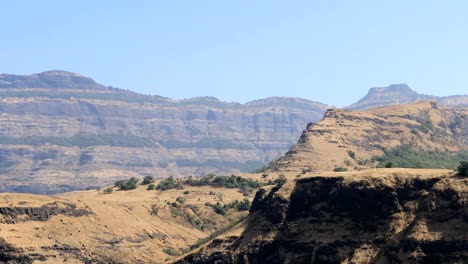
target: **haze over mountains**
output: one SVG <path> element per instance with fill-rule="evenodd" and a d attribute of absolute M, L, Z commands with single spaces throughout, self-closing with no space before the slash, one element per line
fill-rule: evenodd
<path fill-rule="evenodd" d="M 144 95 L 129 91 L 102 85 L 87 77 L 64 71 L 50 71 L 32 75 L 0 74 L 0 176 L 3 180 L 0 190 L 21 192 L 50 193 L 105 185 L 118 179 L 150 175 L 155 177 L 202 175 L 209 173 L 227 174 L 253 170 L 285 153 L 297 140 L 308 123 L 319 121 L 330 105 L 299 98 L 272 97 L 249 102 L 245 104 L 223 102 L 211 97 L 202 97 L 183 100 L 175 100 L 153 95 Z M 458 107 L 468 106 L 468 96 L 436 97 L 418 94 L 405 85 L 393 85 L 386 88 L 372 88 L 368 95 L 348 108 L 353 109 L 363 109 L 377 106 L 426 100 L 437 100 L 440 104 Z"/>

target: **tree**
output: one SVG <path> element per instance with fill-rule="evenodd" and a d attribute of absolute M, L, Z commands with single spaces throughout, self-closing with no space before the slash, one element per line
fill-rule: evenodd
<path fill-rule="evenodd" d="M 464 177 L 468 177 L 468 161 L 461 161 L 459 166 L 457 168 L 458 175 Z"/>

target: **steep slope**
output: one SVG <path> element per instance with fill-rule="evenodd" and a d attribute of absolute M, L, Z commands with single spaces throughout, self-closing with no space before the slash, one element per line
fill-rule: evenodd
<path fill-rule="evenodd" d="M 435 171 L 381 169 L 354 175 L 349 174 L 306 178 L 289 184 L 258 192 L 251 208 L 249 218 L 238 226 L 233 232 L 217 239 L 197 252 L 189 255 L 177 262 L 194 264 L 207 263 L 361 263 L 468 263 L 468 257 L 468 220 L 468 179 L 446 177 L 447 172 Z"/>
<path fill-rule="evenodd" d="M 1 191 L 50 193 L 103 185 L 125 177 L 153 175 L 157 177 L 199 175 L 210 173 L 229 173 L 252 170 L 284 153 L 297 139 L 306 123 L 320 120 L 328 106 L 299 98 L 268 98 L 244 104 L 222 102 L 213 97 L 203 97 L 177 101 L 158 96 L 149 96 L 101 85 L 89 78 L 73 73 L 62 71 L 51 71 L 32 75 L 0 74 L 0 165 Z"/>
<path fill-rule="evenodd" d="M 448 153 L 454 153 L 458 151 L 468 149 L 468 109 L 453 109 L 439 106 L 434 102 L 421 102 L 416 104 L 381 107 L 362 111 L 355 111 L 335 109 L 327 111 L 323 119 L 315 124 L 309 124 L 296 145 L 291 148 L 287 154 L 275 163 L 280 170 L 297 172 L 302 170 L 313 171 L 328 171 L 342 167 L 349 169 L 366 168 L 376 166 L 371 160 L 372 157 L 385 154 L 383 150 L 397 147 L 406 144 L 411 145 L 414 150 L 437 151 Z"/>
<path fill-rule="evenodd" d="M 357 102 L 345 108 L 347 109 L 358 110 L 362 110 L 382 106 L 414 103 L 420 101 L 428 101 L 426 100 L 437 101 L 440 105 L 468 107 L 468 95 L 460 95 L 440 97 L 430 95 L 420 94 L 413 90 L 406 84 L 393 84 L 387 87 L 381 87 L 371 88 L 366 96 L 361 99 Z"/>

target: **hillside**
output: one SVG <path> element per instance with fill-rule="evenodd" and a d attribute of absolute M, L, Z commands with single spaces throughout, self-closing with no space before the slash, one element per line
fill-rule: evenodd
<path fill-rule="evenodd" d="M 105 185 L 126 177 L 141 177 L 149 175 L 158 177 L 200 175 L 211 173 L 233 173 L 253 170 L 284 153 L 296 141 L 306 123 L 318 121 L 329 106 L 303 99 L 277 97 L 258 100 L 244 104 L 223 102 L 211 97 L 203 97 L 184 100 L 172 100 L 164 97 L 144 95 L 125 90 L 104 86 L 87 77 L 64 71 L 50 71 L 32 75 L 0 74 L 0 180 L 0 191 L 52 193 Z"/>
<path fill-rule="evenodd" d="M 418 93 L 410 88 L 407 84 L 394 84 L 387 87 L 381 87 L 371 88 L 366 96 L 361 99 L 357 102 L 345 108 L 356 110 L 361 110 L 383 106 L 402 104 L 408 104 L 423 101 L 429 101 L 427 100 L 435 101 L 442 105 L 457 107 L 468 107 L 468 95 L 459 95 L 440 97 Z"/>
<path fill-rule="evenodd" d="M 447 176 L 451 172 L 432 170 L 380 169 L 353 173 L 338 173 L 301 179 L 278 188 L 265 189 L 257 193 L 248 218 L 226 234 L 216 239 L 195 253 L 188 255 L 176 262 L 180 264 L 235 263 L 271 263 L 275 264 L 302 263 L 462 263 L 468 263 L 467 211 L 468 201 L 468 179 Z"/>
<path fill-rule="evenodd" d="M 310 171 L 317 172 L 343 169 L 352 170 L 367 168 L 377 166 L 375 157 L 384 155 L 385 151 L 405 145 L 410 146 L 410 150 L 416 152 L 437 152 L 455 155 L 461 151 L 468 151 L 468 109 L 456 109 L 440 106 L 434 102 L 421 102 L 416 104 L 380 107 L 363 111 L 354 111 L 336 109 L 328 110 L 321 121 L 315 124 L 309 124 L 296 145 L 275 163 L 276 170 L 293 172 Z M 439 168 L 435 163 L 433 168 Z"/>
<path fill-rule="evenodd" d="M 242 201 L 246 198 L 252 200 L 254 192 L 246 196 L 239 189 L 207 186 L 192 186 L 185 183 L 181 189 L 159 190 L 147 190 L 147 186 L 138 185 L 137 189 L 125 191 L 119 190 L 115 186 L 113 192 L 107 195 L 105 190 L 96 190 L 72 192 L 55 196 L 45 196 L 29 194 L 0 194 L 0 262 L 17 263 L 31 263 L 35 261 L 50 263 L 159 263 L 168 262 L 213 232 L 220 231 L 231 223 L 246 218 L 248 207 L 241 211 L 235 207 L 226 207 L 224 214 L 215 211 L 211 204 L 229 205 L 236 201 Z"/>

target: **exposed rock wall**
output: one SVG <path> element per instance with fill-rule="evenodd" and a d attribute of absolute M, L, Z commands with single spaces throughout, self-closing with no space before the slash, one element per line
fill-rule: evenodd
<path fill-rule="evenodd" d="M 257 193 L 244 233 L 239 237 L 227 237 L 217 240 L 198 252 L 188 256 L 178 263 L 380 263 L 468 263 L 468 179 L 435 177 L 429 178 L 388 176 L 384 178 L 368 177 L 350 179 L 342 177 L 314 177 L 298 181 L 291 192 L 277 188 Z"/>

